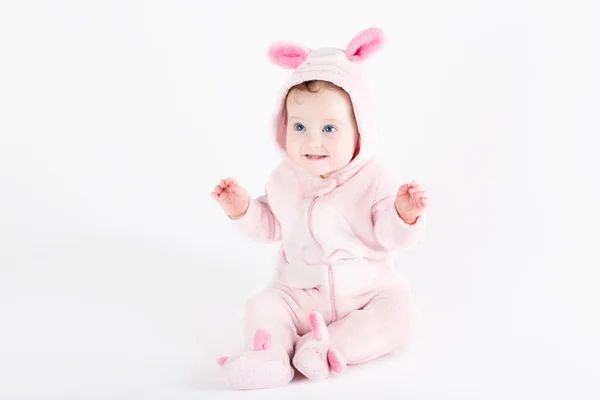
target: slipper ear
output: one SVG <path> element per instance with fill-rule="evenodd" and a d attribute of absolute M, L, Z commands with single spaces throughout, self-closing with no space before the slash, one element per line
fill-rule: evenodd
<path fill-rule="evenodd" d="M 306 60 L 309 50 L 293 43 L 283 42 L 276 42 L 269 47 L 268 54 L 270 61 L 278 66 L 289 69 L 295 69 Z"/>
<path fill-rule="evenodd" d="M 315 338 L 320 341 L 325 341 L 329 340 L 329 336 L 328 329 L 325 323 L 322 315 L 318 311 L 313 311 L 309 316 L 309 321 L 312 332 Z"/>
<path fill-rule="evenodd" d="M 378 28 L 369 28 L 358 33 L 349 43 L 345 51 L 346 55 L 350 61 L 360 62 L 370 58 L 373 54 L 381 49 L 385 40 L 385 36 L 382 30 Z"/>

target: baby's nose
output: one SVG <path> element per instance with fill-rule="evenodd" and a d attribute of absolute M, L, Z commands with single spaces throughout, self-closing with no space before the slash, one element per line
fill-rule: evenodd
<path fill-rule="evenodd" d="M 321 132 L 310 132 L 307 136 L 308 143 L 313 147 L 321 147 L 322 141 L 322 137 L 320 133 Z"/>

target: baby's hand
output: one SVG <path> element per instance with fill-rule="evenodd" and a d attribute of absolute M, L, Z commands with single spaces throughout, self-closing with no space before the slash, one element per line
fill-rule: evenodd
<path fill-rule="evenodd" d="M 405 184 L 400 187 L 397 193 L 395 203 L 396 211 L 406 224 L 414 224 L 423 211 L 427 206 L 428 202 L 428 198 L 417 181 L 414 181 L 409 184 L 411 185 Z"/>
<path fill-rule="evenodd" d="M 230 218 L 235 219 L 242 217 L 246 212 L 249 206 L 250 201 L 250 197 L 247 191 L 238 185 L 234 178 L 228 178 L 220 181 L 219 185 L 215 186 L 214 190 L 211 195 L 221 206 L 223 208 Z"/>

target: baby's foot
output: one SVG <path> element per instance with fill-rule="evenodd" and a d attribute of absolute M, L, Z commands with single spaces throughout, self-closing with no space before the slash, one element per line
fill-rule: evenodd
<path fill-rule="evenodd" d="M 254 351 L 243 352 L 230 357 L 221 357 L 217 360 L 223 371 L 225 380 L 231 389 L 241 390 L 270 388 L 284 385 L 290 382 L 293 377 L 294 372 L 290 365 L 288 353 L 283 349 L 276 346 L 271 346 L 271 336 L 267 331 L 259 330 L 255 334 L 253 346 Z"/>
<path fill-rule="evenodd" d="M 330 347 L 328 330 L 321 315 L 317 311 L 310 314 L 310 320 L 311 332 L 305 335 L 297 342 L 295 354 L 293 360 L 293 364 L 303 375 L 312 380 L 319 380 L 329 377 L 330 370 L 336 373 L 341 373 L 346 366 L 345 360 L 339 351 Z"/>

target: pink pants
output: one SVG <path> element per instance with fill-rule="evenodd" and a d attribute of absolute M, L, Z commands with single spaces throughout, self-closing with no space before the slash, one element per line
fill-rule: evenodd
<path fill-rule="evenodd" d="M 288 382 L 294 376 L 289 361 L 293 356 L 293 363 L 300 372 L 312 379 L 319 379 L 328 376 L 332 366 L 336 372 L 340 371 L 339 365 L 331 365 L 336 363 L 346 365 L 363 363 L 400 349 L 408 343 L 414 328 L 414 316 L 410 291 L 404 287 L 394 286 L 378 291 L 371 291 L 361 295 L 332 298 L 326 290 L 289 288 L 278 283 L 251 298 L 246 304 L 244 322 L 244 345 L 246 352 L 242 353 L 236 367 L 232 366 L 226 370 L 226 379 L 233 388 L 246 389 L 279 386 Z M 326 328 L 326 339 L 315 340 L 315 327 L 311 325 L 311 313 L 316 312 L 322 315 Z M 257 331 L 268 334 L 268 345 L 261 347 L 261 337 L 257 336 Z M 257 346 L 268 351 L 258 355 Z M 253 363 L 251 367 L 247 365 L 250 359 Z M 222 365 L 229 358 L 223 357 Z M 261 368 L 268 370 L 261 374 Z M 282 370 L 282 364 L 288 369 Z M 334 353 L 327 355 L 334 348 Z M 280 376 L 273 380 L 272 376 Z M 245 359 L 246 365 L 241 366 Z M 231 365 L 237 364 L 232 360 Z"/>
<path fill-rule="evenodd" d="M 406 342 L 410 333 L 410 294 L 398 288 L 382 292 L 370 292 L 359 296 L 346 298 L 336 298 L 334 302 L 336 310 L 336 320 L 332 321 L 332 312 L 330 296 L 315 289 L 298 289 L 277 285 L 253 297 L 246 305 L 244 328 L 245 348 L 252 349 L 254 334 L 259 328 L 270 332 L 273 342 L 277 341 L 292 355 L 294 346 L 299 337 L 311 332 L 309 315 L 313 310 L 322 314 L 328 326 L 331 343 L 344 355 L 348 364 L 362 363 L 376 358 L 395 350 Z"/>

